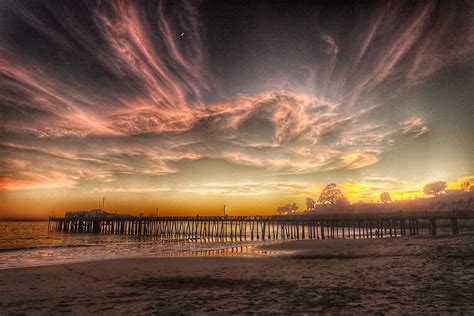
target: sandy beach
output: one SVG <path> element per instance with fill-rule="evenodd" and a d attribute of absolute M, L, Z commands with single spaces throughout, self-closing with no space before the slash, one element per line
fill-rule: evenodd
<path fill-rule="evenodd" d="M 273 254 L 266 256 L 194 257 L 131 259 L 105 261 L 27 268 L 0 270 L 0 314 L 58 314 L 63 313 L 84 314 L 99 313 L 103 314 L 192 313 L 283 313 L 322 312 L 355 314 L 370 313 L 406 314 L 474 313 L 474 234 L 455 237 L 447 236 L 368 240 L 296 241 L 263 246 L 260 250 L 266 250 Z"/>

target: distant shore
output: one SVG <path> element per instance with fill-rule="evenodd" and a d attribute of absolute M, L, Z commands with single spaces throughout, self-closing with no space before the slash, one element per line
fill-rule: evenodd
<path fill-rule="evenodd" d="M 48 218 L 36 219 L 26 219 L 8 218 L 0 218 L 0 222 L 48 222 Z"/>
<path fill-rule="evenodd" d="M 153 258 L 113 260 L 18 269 L 0 270 L 0 314 L 21 313 L 155 313 L 194 313 L 198 312 L 241 313 L 253 312 L 272 313 L 324 312 L 337 313 L 408 313 L 412 314 L 467 313 L 474 312 L 474 234 L 459 236 L 445 236 L 387 239 L 357 240 L 294 241 L 262 246 L 257 249 L 273 254 L 265 256 Z"/>

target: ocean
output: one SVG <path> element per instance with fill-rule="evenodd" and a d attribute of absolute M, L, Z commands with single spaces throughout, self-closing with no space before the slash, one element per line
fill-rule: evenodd
<path fill-rule="evenodd" d="M 238 241 L 208 242 L 201 240 L 175 241 L 169 241 L 150 236 L 142 237 L 126 235 L 77 234 L 57 232 L 48 232 L 48 222 L 0 222 L 0 269 L 36 266 L 115 259 L 148 257 L 179 256 L 210 256 L 233 255 L 259 255 L 260 253 L 253 249 L 256 244 L 269 243 L 269 241 Z"/>

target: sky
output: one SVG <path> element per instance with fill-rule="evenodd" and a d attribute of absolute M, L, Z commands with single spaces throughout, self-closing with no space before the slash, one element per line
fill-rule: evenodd
<path fill-rule="evenodd" d="M 295 202 L 303 207 L 306 196 L 316 199 L 325 185 L 334 181 L 350 201 L 378 201 L 381 192 L 389 191 L 394 199 L 423 197 L 422 187 L 435 179 L 448 182 L 449 188 L 457 189 L 462 181 L 474 181 L 473 105 L 474 101 L 474 13 L 472 1 L 189 1 L 5 1 L 0 2 L 0 217 L 44 217 L 70 210 L 97 208 L 105 196 L 105 209 L 114 212 L 155 213 L 157 207 L 161 215 L 217 215 L 226 204 L 230 215 L 272 214 L 278 206 Z"/>

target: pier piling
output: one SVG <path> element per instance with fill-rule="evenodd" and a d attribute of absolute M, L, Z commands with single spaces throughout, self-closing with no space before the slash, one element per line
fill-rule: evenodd
<path fill-rule="evenodd" d="M 49 217 L 48 230 L 70 233 L 114 234 L 144 236 L 156 236 L 168 240 L 214 240 L 225 241 L 296 239 L 348 239 L 399 237 L 407 236 L 407 226 L 409 235 L 420 235 L 420 229 L 419 220 L 427 222 L 427 234 L 436 236 L 438 223 L 447 222 L 453 235 L 459 235 L 458 221 L 465 219 L 474 219 L 474 212 L 453 210 L 452 212 L 423 212 L 401 213 L 367 214 L 319 214 L 275 216 L 214 216 L 204 217 L 200 216 L 192 217 L 120 217 L 108 216 L 104 218 L 71 217 L 63 218 Z"/>

